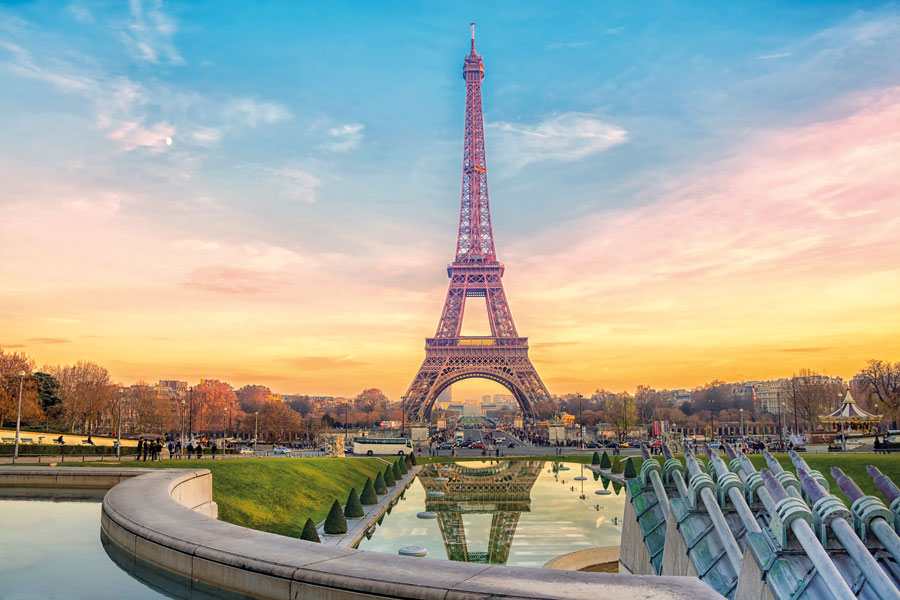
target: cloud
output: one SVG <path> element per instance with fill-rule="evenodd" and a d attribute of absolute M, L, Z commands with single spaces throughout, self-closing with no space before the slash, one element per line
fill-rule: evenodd
<path fill-rule="evenodd" d="M 785 52 L 781 53 L 767 55 L 757 56 L 757 60 L 765 60 L 781 58 L 791 56 L 792 52 Z"/>
<path fill-rule="evenodd" d="M 228 103 L 223 113 L 228 118 L 242 122 L 252 127 L 262 124 L 270 124 L 285 120 L 291 119 L 292 115 L 283 105 L 273 102 L 262 102 L 247 98 L 237 98 Z"/>
<path fill-rule="evenodd" d="M 309 370 L 325 370 L 343 368 L 356 368 L 367 365 L 367 363 L 355 360 L 350 356 L 308 356 L 294 358 L 284 359 L 284 362 L 294 367 Z"/>
<path fill-rule="evenodd" d="M 590 45 L 590 42 L 584 41 L 576 41 L 574 42 L 557 42 L 545 45 L 545 50 L 553 50 L 569 48 L 573 48 L 582 47 Z"/>
<path fill-rule="evenodd" d="M 166 140 L 175 134 L 175 127 L 165 122 L 158 123 L 148 128 L 137 122 L 131 121 L 119 122 L 116 129 L 108 133 L 108 138 L 118 143 L 122 151 L 127 151 L 142 147 L 150 148 L 154 152 L 162 152 L 167 147 Z"/>
<path fill-rule="evenodd" d="M 37 338 L 28 338 L 28 341 L 34 342 L 42 344 L 58 344 L 71 343 L 73 340 L 58 338 L 46 338 L 41 337 Z"/>
<path fill-rule="evenodd" d="M 337 127 L 333 127 L 328 130 L 328 134 L 333 140 L 333 141 L 320 145 L 319 148 L 334 152 L 345 152 L 357 148 L 360 144 L 363 138 L 363 133 L 364 125 L 360 124 L 347 124 Z"/>
<path fill-rule="evenodd" d="M 617 145 L 625 142 L 628 138 L 627 132 L 622 128 L 604 121 L 594 115 L 579 113 L 565 113 L 547 119 L 533 126 L 501 122 L 487 124 L 488 128 L 495 130 L 501 148 L 494 154 L 509 162 L 514 168 L 519 169 L 530 164 L 548 161 L 567 162 L 578 161 Z"/>
<path fill-rule="evenodd" d="M 230 295 L 249 295 L 267 292 L 271 291 L 279 287 L 279 277 L 274 273 L 262 270 L 254 270 L 221 265 L 194 269 L 188 273 L 182 283 L 185 288 Z"/>
<path fill-rule="evenodd" d="M 151 1 L 146 11 L 142 0 L 129 0 L 129 8 L 132 19 L 120 33 L 121 39 L 131 49 L 132 55 L 141 60 L 157 64 L 161 62 L 166 62 L 179 65 L 185 62 L 175 47 L 173 39 L 177 29 L 175 22 L 171 17 L 162 11 L 162 0 Z"/>
<path fill-rule="evenodd" d="M 90 10 L 84 5 L 74 3 L 69 5 L 68 9 L 70 14 L 79 22 L 85 24 L 91 24 L 95 22 L 95 20 Z"/>

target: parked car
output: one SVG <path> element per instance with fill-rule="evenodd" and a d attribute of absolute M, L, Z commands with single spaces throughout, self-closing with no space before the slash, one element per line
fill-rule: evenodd
<path fill-rule="evenodd" d="M 281 446 L 277 446 L 272 450 L 272 454 L 276 456 L 291 456 L 291 449 L 286 447 Z"/>
<path fill-rule="evenodd" d="M 255 451 L 252 449 L 248 447 L 242 447 L 237 450 L 237 454 L 244 455 L 255 455 Z"/>
<path fill-rule="evenodd" d="M 585 448 L 599 448 L 601 447 L 600 444 L 599 444 L 595 442 L 590 442 L 584 445 Z"/>
<path fill-rule="evenodd" d="M 440 450 L 443 449 L 451 449 L 456 445 L 452 442 L 444 442 L 440 444 L 436 447 Z"/>
<path fill-rule="evenodd" d="M 718 449 L 722 447 L 722 446 L 721 442 L 717 441 L 713 441 L 709 443 L 709 447 L 712 449 Z"/>
<path fill-rule="evenodd" d="M 515 444 L 511 442 L 510 442 L 507 447 L 508 448 L 515 448 Z"/>
<path fill-rule="evenodd" d="M 475 442 L 470 445 L 469 448 L 474 449 L 485 449 L 485 447 L 484 443 L 480 442 Z"/>
<path fill-rule="evenodd" d="M 620 445 L 616 442 L 608 442 L 605 446 L 605 448 L 610 448 L 612 449 L 620 447 L 618 446 Z"/>

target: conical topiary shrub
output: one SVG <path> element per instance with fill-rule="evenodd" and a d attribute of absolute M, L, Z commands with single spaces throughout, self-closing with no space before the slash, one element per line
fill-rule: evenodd
<path fill-rule="evenodd" d="M 408 456 L 410 456 L 410 462 L 411 466 L 415 466 L 417 465 L 415 453 L 412 453 Z"/>
<path fill-rule="evenodd" d="M 594 465 L 600 465 L 601 460 L 599 454 L 595 451 L 592 456 L 591 464 Z"/>
<path fill-rule="evenodd" d="M 320 540 L 315 524 L 311 518 L 308 518 L 305 524 L 301 534 L 300 539 L 312 542 L 320 543 Z"/>
<path fill-rule="evenodd" d="M 403 475 L 398 460 L 398 462 L 393 463 L 392 467 L 392 471 L 395 481 L 395 482 L 401 480 Z"/>
<path fill-rule="evenodd" d="M 378 518 L 377 523 L 378 525 L 382 525 L 384 518 L 385 513 L 382 513 L 380 517 Z"/>
<path fill-rule="evenodd" d="M 408 468 L 406 462 L 406 460 L 401 458 L 396 463 L 398 466 L 402 475 L 404 475 L 408 473 Z"/>
<path fill-rule="evenodd" d="M 359 498 L 362 505 L 376 505 L 378 501 L 377 495 L 371 478 L 367 478 L 364 488 Z"/>
<path fill-rule="evenodd" d="M 626 479 L 631 479 L 636 477 L 637 475 L 636 469 L 633 461 L 631 457 L 626 460 L 623 474 Z"/>
<path fill-rule="evenodd" d="M 624 468 L 621 460 L 620 456 L 615 456 L 612 463 L 611 470 L 612 473 L 622 473 Z"/>
<path fill-rule="evenodd" d="M 383 495 L 387 493 L 387 486 L 385 480 L 384 474 L 379 471 L 374 482 L 374 488 L 377 495 Z"/>
<path fill-rule="evenodd" d="M 385 469 L 383 478 L 387 487 L 392 487 L 396 485 L 396 479 L 394 476 L 394 471 L 391 465 L 388 465 Z"/>
<path fill-rule="evenodd" d="M 607 469 L 611 468 L 611 461 L 608 452 L 604 451 L 601 458 L 600 463 L 600 469 Z"/>
<path fill-rule="evenodd" d="M 412 464 L 411 459 L 411 454 L 407 454 L 404 458 L 403 461 L 407 469 L 411 468 Z"/>
<path fill-rule="evenodd" d="M 596 472 L 593 472 L 593 477 L 594 481 L 598 481 L 600 478 L 600 474 Z"/>
<path fill-rule="evenodd" d="M 344 508 L 344 517 L 355 518 L 363 517 L 364 513 L 360 499 L 356 491 L 355 487 L 352 487 L 349 493 L 347 502 Z"/>
<path fill-rule="evenodd" d="M 324 532 L 327 534 L 343 534 L 347 532 L 347 523 L 339 502 L 335 499 L 324 524 Z"/>
<path fill-rule="evenodd" d="M 621 491 L 622 487 L 621 485 L 614 481 L 612 483 L 613 491 L 615 495 L 619 495 L 620 491 Z"/>
<path fill-rule="evenodd" d="M 602 479 L 603 489 L 606 490 L 609 488 L 610 480 L 607 478 L 606 477 L 602 477 Z"/>

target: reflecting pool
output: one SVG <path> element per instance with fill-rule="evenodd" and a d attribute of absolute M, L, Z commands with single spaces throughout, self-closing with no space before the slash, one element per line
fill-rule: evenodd
<path fill-rule="evenodd" d="M 61 501 L 0 498 L 0 596 L 3 600 L 48 599 L 134 600 L 157 599 L 166 597 L 137 581 L 120 569 L 108 556 L 101 543 L 100 524 L 101 500 Z"/>
<path fill-rule="evenodd" d="M 596 547 L 620 545 L 625 496 L 624 490 L 579 464 L 536 461 L 490 461 L 422 465 L 416 479 L 370 537 L 364 538 L 358 545 L 359 549 L 395 553 L 401 545 L 418 545 L 428 550 L 427 558 L 538 567 L 551 559 L 570 552 Z M 609 495 L 596 494 L 608 489 Z"/>

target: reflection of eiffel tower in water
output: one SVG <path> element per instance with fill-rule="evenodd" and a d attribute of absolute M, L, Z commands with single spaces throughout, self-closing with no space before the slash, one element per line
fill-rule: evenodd
<path fill-rule="evenodd" d="M 488 467 L 472 468 L 457 463 L 424 465 L 417 475 L 426 492 L 439 491 L 445 494 L 441 497 L 426 497 L 426 510 L 437 512 L 440 529 L 449 560 L 480 563 L 503 564 L 507 562 L 511 545 L 521 512 L 530 512 L 530 492 L 541 470 L 541 462 L 517 461 L 499 463 Z M 489 542 L 487 552 L 476 552 L 468 550 L 463 521 L 463 514 L 492 514 Z M 436 481 L 443 476 L 449 481 Z"/>

